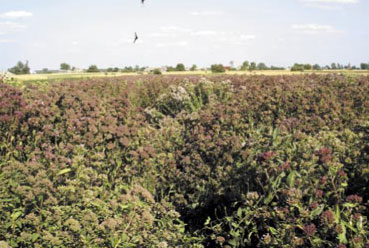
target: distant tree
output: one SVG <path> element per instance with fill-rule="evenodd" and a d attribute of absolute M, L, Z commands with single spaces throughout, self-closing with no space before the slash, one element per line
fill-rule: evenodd
<path fill-rule="evenodd" d="M 171 72 L 176 71 L 176 70 L 177 69 L 172 66 L 167 66 L 167 72 Z"/>
<path fill-rule="evenodd" d="M 223 65 L 221 64 L 214 64 L 212 65 L 211 66 L 211 71 L 214 73 L 221 73 L 225 72 L 225 69 Z"/>
<path fill-rule="evenodd" d="M 162 73 L 160 69 L 157 68 L 155 69 L 151 72 L 155 75 L 161 75 Z"/>
<path fill-rule="evenodd" d="M 321 70 L 321 68 L 319 64 L 314 64 L 313 67 L 314 70 Z"/>
<path fill-rule="evenodd" d="M 284 67 L 272 66 L 268 69 L 275 70 L 285 70 L 285 68 Z"/>
<path fill-rule="evenodd" d="M 44 68 L 38 73 L 41 74 L 48 74 L 52 73 L 51 70 L 50 72 L 48 68 Z"/>
<path fill-rule="evenodd" d="M 241 70 L 245 71 L 248 70 L 250 65 L 248 61 L 247 61 L 243 62 L 243 63 L 241 67 Z"/>
<path fill-rule="evenodd" d="M 127 66 L 125 67 L 120 71 L 123 72 L 133 72 L 134 70 L 135 69 L 131 66 Z M 118 70 L 119 72 L 119 69 Z"/>
<path fill-rule="evenodd" d="M 191 65 L 193 66 L 189 69 L 192 71 L 196 71 L 197 69 L 197 65 L 193 64 L 195 65 Z"/>
<path fill-rule="evenodd" d="M 109 68 L 108 67 L 106 71 L 109 72 L 119 72 L 119 68 L 117 67 L 114 68 L 110 67 Z"/>
<path fill-rule="evenodd" d="M 332 63 L 330 68 L 333 70 L 334 70 L 338 69 L 336 63 Z"/>
<path fill-rule="evenodd" d="M 66 63 L 62 63 L 60 66 L 61 71 L 62 70 L 66 70 L 66 71 L 71 69 L 71 66 L 70 65 Z"/>
<path fill-rule="evenodd" d="M 249 65 L 249 69 L 250 71 L 258 69 L 257 68 L 257 66 L 255 62 L 251 62 L 250 67 Z"/>
<path fill-rule="evenodd" d="M 360 69 L 365 70 L 369 70 L 369 63 L 361 63 L 360 65 Z"/>
<path fill-rule="evenodd" d="M 269 68 L 264 64 L 266 63 L 260 63 L 257 65 L 257 69 L 260 70 L 266 70 Z"/>
<path fill-rule="evenodd" d="M 100 71 L 96 65 L 91 65 L 87 70 L 87 72 L 91 73 L 96 72 L 100 72 Z"/>
<path fill-rule="evenodd" d="M 184 64 L 180 63 L 178 64 L 177 65 L 175 69 L 177 70 L 175 71 L 185 71 L 185 67 Z"/>
<path fill-rule="evenodd" d="M 291 71 L 304 71 L 304 66 L 305 65 L 296 63 L 291 67 Z"/>
<path fill-rule="evenodd" d="M 15 65 L 15 66 L 7 70 L 10 72 L 17 75 L 26 74 L 30 74 L 30 69 L 28 63 L 28 61 L 25 62 L 27 63 L 24 63 L 20 61 Z"/>
<path fill-rule="evenodd" d="M 304 66 L 304 70 L 312 70 L 313 69 L 312 65 L 308 64 L 305 64 Z"/>

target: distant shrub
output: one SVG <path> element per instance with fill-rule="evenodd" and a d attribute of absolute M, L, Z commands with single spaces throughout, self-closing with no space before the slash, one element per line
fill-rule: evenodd
<path fill-rule="evenodd" d="M 305 69 L 303 64 L 295 64 L 291 67 L 291 71 L 304 71 L 304 69 Z"/>
<path fill-rule="evenodd" d="M 225 69 L 223 65 L 219 64 L 213 64 L 215 65 L 211 65 L 211 71 L 214 73 L 221 73 L 225 72 Z"/>
<path fill-rule="evenodd" d="M 26 74 L 30 74 L 30 68 L 27 60 L 25 63 L 24 63 L 20 61 L 15 65 L 15 66 L 7 70 L 11 73 L 18 75 Z"/>
<path fill-rule="evenodd" d="M 88 67 L 90 68 L 87 69 L 87 72 L 91 73 L 100 72 L 100 71 L 96 65 L 92 65 Z"/>
<path fill-rule="evenodd" d="M 151 72 L 155 75 L 161 75 L 162 73 L 160 69 L 155 69 Z"/>

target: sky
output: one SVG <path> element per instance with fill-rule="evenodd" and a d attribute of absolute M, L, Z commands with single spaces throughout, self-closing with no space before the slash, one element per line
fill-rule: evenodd
<path fill-rule="evenodd" d="M 202 67 L 217 63 L 228 65 L 233 61 L 236 66 L 246 60 L 266 63 L 267 65 L 288 66 L 296 62 L 326 65 L 333 62 L 356 65 L 369 61 L 369 0 L 183 0 L 147 0 L 143 6 L 139 0 L 0 0 L 0 70 L 5 70 L 15 65 L 17 61 L 28 61 L 31 69 L 36 70 L 44 68 L 57 69 L 63 61 L 79 68 L 85 68 L 94 63 L 100 68 L 132 66 L 136 65 L 153 67 L 183 63 L 187 66 L 194 64 Z M 139 38 L 136 44 L 132 42 L 136 31 Z"/>

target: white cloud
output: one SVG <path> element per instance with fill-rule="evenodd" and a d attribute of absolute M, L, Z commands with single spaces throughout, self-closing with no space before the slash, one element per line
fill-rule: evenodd
<path fill-rule="evenodd" d="M 197 16 L 220 16 L 224 14 L 224 12 L 220 11 L 194 11 L 190 13 L 190 15 Z"/>
<path fill-rule="evenodd" d="M 301 2 L 310 3 L 328 3 L 345 4 L 354 4 L 359 3 L 359 0 L 300 0 Z"/>
<path fill-rule="evenodd" d="M 174 33 L 174 32 L 181 33 L 187 33 L 192 31 L 191 29 L 187 28 L 185 28 L 177 26 L 164 26 L 159 29 L 163 32 Z"/>
<path fill-rule="evenodd" d="M 256 35 L 250 34 L 246 34 L 231 32 L 223 32 L 219 37 L 219 38 L 217 41 L 225 45 L 235 45 L 240 46 L 248 44 L 249 41 L 256 39 Z"/>
<path fill-rule="evenodd" d="M 361 1 L 359 0 L 298 0 L 301 2 L 306 6 L 309 7 L 322 9 L 329 10 L 333 10 L 342 9 L 343 7 L 343 5 L 353 4 L 357 4 Z"/>
<path fill-rule="evenodd" d="M 6 22 L 0 22 L 0 30 L 2 30 L 2 32 L 14 31 L 23 29 L 27 28 L 27 26 L 19 23 L 8 21 L 4 21 Z"/>
<path fill-rule="evenodd" d="M 0 43 L 11 43 L 16 42 L 14 40 L 6 39 L 0 39 Z"/>
<path fill-rule="evenodd" d="M 176 37 L 178 36 L 178 34 L 172 33 L 156 32 L 148 34 L 148 36 L 158 38 Z"/>
<path fill-rule="evenodd" d="M 248 35 L 242 34 L 241 33 L 240 38 L 242 41 L 252 40 L 256 38 L 256 36 L 254 35 Z"/>
<path fill-rule="evenodd" d="M 179 41 L 177 42 L 160 43 L 157 43 L 156 46 L 159 47 L 182 47 L 187 46 L 190 44 L 186 41 Z"/>
<path fill-rule="evenodd" d="M 12 19 L 24 18 L 28 17 L 32 17 L 34 15 L 30 12 L 26 11 L 8 11 L 10 12 L 6 12 L 2 14 L 0 14 L 0 16 L 1 18 Z"/>
<path fill-rule="evenodd" d="M 343 31 L 335 29 L 333 26 L 329 25 L 308 24 L 294 24 L 296 25 L 292 25 L 292 29 L 299 31 L 303 33 L 309 34 L 328 33 L 343 33 Z"/>
<path fill-rule="evenodd" d="M 210 30 L 199 30 L 201 31 L 196 31 L 191 33 L 192 36 L 213 36 L 218 35 L 220 34 L 216 31 Z"/>

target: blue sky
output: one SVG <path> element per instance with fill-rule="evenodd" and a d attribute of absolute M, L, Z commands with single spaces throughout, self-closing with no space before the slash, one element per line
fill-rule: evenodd
<path fill-rule="evenodd" d="M 66 62 L 82 69 L 93 63 L 101 67 L 137 65 L 146 66 L 174 65 L 179 62 L 191 65 L 207 66 L 213 63 L 229 64 L 232 60 L 237 66 L 245 60 L 263 62 L 269 65 L 288 66 L 295 62 L 328 64 L 332 62 L 357 64 L 369 61 L 369 0 L 186 0 L 182 1 L 168 0 L 147 0 L 143 7 L 138 0 L 0 0 L 0 71 L 12 66 L 19 60 L 28 60 L 32 69 L 51 68 L 59 68 L 60 63 Z M 133 45 L 134 32 L 138 33 L 139 41 Z"/>

